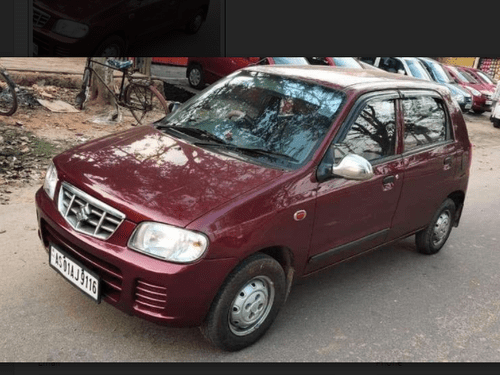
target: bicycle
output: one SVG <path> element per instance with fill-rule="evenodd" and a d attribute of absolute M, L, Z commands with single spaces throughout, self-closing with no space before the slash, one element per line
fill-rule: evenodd
<path fill-rule="evenodd" d="M 16 112 L 18 105 L 17 95 L 15 90 L 16 86 L 10 77 L 8 73 L 4 68 L 0 66 L 0 115 L 10 116 Z"/>
<path fill-rule="evenodd" d="M 134 117 L 140 125 L 150 124 L 159 120 L 169 113 L 168 104 L 164 97 L 156 88 L 154 84 L 155 80 L 164 83 L 159 79 L 147 77 L 139 77 L 133 75 L 139 70 L 132 68 L 134 62 L 129 60 L 124 61 L 108 59 L 105 64 L 94 60 L 88 57 L 83 77 L 82 90 L 76 97 L 78 109 L 83 110 L 88 97 L 88 93 L 93 77 L 97 77 L 106 88 L 114 97 L 117 105 L 129 109 Z M 107 85 L 104 79 L 93 69 L 93 64 L 98 64 L 122 73 L 120 88 L 118 93 Z M 125 87 L 125 80 L 129 83 Z"/>

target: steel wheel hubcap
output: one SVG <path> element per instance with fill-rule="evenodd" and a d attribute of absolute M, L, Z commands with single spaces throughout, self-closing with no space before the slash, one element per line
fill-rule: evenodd
<path fill-rule="evenodd" d="M 267 317 L 273 305 L 275 292 L 273 283 L 267 276 L 261 276 L 253 279 L 243 286 L 231 304 L 229 315 L 229 325 L 230 329 L 235 335 L 240 336 L 247 335 L 259 328 L 262 323 Z"/>
<path fill-rule="evenodd" d="M 445 238 L 448 232 L 451 223 L 450 216 L 450 212 L 447 210 L 442 212 L 435 224 L 433 234 L 433 243 L 436 247 L 437 246 L 441 244 Z"/>
<path fill-rule="evenodd" d="M 189 76 L 191 83 L 195 86 L 199 85 L 201 81 L 201 72 L 197 69 L 192 69 Z"/>

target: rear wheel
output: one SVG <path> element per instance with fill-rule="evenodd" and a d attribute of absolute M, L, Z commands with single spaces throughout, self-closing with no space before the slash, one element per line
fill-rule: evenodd
<path fill-rule="evenodd" d="M 256 254 L 243 262 L 227 279 L 215 299 L 206 320 L 201 328 L 202 332 L 209 341 L 220 348 L 229 351 L 241 350 L 257 341 L 267 330 L 273 322 L 285 300 L 286 288 L 286 283 L 284 271 L 280 264 L 272 258 L 264 254 Z"/>
<path fill-rule="evenodd" d="M 500 128 L 500 119 L 493 118 L 492 121 L 494 127 L 496 128 Z"/>
<path fill-rule="evenodd" d="M 6 71 L 0 71 L 0 114 L 6 116 L 10 116 L 16 112 L 18 106 L 17 97 L 15 90 L 15 85 Z"/>
<path fill-rule="evenodd" d="M 147 125 L 159 120 L 166 116 L 169 112 L 167 103 L 165 99 L 153 85 L 144 84 L 132 82 L 125 89 L 125 101 L 132 114 L 140 125 Z"/>
<path fill-rule="evenodd" d="M 456 208 L 455 203 L 450 199 L 446 199 L 436 212 L 431 222 L 427 228 L 421 231 L 416 234 L 416 245 L 419 252 L 426 254 L 435 254 L 443 247 L 449 236 L 454 223 Z"/>

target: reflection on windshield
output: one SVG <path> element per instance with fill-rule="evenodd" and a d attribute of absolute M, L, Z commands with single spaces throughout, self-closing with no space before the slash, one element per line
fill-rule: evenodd
<path fill-rule="evenodd" d="M 354 58 L 350 57 L 344 57 L 338 58 L 340 57 L 334 57 L 333 59 L 335 63 L 335 65 L 341 67 L 358 68 L 358 69 L 362 67 L 360 65 Z"/>
<path fill-rule="evenodd" d="M 453 82 L 451 78 L 438 63 L 431 62 L 427 61 L 427 66 L 430 68 L 430 72 L 433 77 L 435 81 L 442 83 L 451 83 Z"/>
<path fill-rule="evenodd" d="M 266 163 L 271 162 L 287 168 L 296 168 L 305 163 L 324 137 L 332 123 L 344 99 L 344 94 L 333 89 L 296 80 L 257 72 L 243 71 L 231 76 L 211 87 L 187 102 L 177 111 L 168 116 L 159 124 L 159 129 L 168 125 L 180 128 L 191 128 L 197 130 L 181 133 L 198 139 L 192 143 L 218 143 L 217 151 L 238 152 L 238 148 L 264 150 L 269 154 L 260 153 L 250 156 Z M 250 154 L 241 150 L 240 154 L 248 158 Z M 229 146 L 225 151 L 224 142 Z"/>
<path fill-rule="evenodd" d="M 497 84 L 491 80 L 490 77 L 483 73 L 484 72 L 477 71 L 477 73 L 480 77 L 484 79 L 484 81 L 490 84 Z"/>
<path fill-rule="evenodd" d="M 427 80 L 431 80 L 431 78 L 423 66 L 417 61 L 409 59 L 404 59 L 407 64 L 411 72 L 412 76 L 422 79 Z"/>
<path fill-rule="evenodd" d="M 292 58 L 288 57 L 273 57 L 275 64 L 283 64 L 302 65 L 307 65 L 309 64 L 307 60 L 303 57 L 296 57 Z"/>

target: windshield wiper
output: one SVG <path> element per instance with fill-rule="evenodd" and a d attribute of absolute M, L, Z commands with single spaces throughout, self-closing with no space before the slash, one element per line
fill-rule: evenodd
<path fill-rule="evenodd" d="M 274 156 L 286 159 L 292 161 L 297 162 L 298 160 L 288 155 L 264 149 L 256 148 L 238 147 L 240 146 L 233 145 L 226 143 L 220 144 L 198 142 L 194 144 L 197 146 L 214 146 L 228 148 L 226 149 L 241 151 L 247 153 L 253 154 L 270 156 Z"/>
<path fill-rule="evenodd" d="M 159 125 L 156 129 L 164 129 L 173 130 L 200 139 L 200 136 L 206 139 L 225 145 L 226 143 L 224 140 L 207 131 L 203 129 L 195 128 L 182 127 L 175 125 Z"/>

